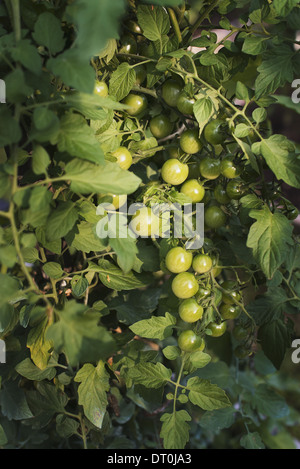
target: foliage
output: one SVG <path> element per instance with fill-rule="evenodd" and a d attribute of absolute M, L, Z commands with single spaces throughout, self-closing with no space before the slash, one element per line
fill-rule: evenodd
<path fill-rule="evenodd" d="M 299 1 L 292 0 L 186 0 L 7 0 L 0 5 L 0 71 L 6 84 L 7 104 L 0 104 L 0 197 L 5 203 L 0 215 L 0 338 L 5 342 L 6 363 L 0 364 L 0 445 L 5 448 L 143 448 L 183 449 L 224 447 L 237 449 L 294 448 L 294 437 L 299 437 L 299 387 L 296 379 L 285 378 L 281 366 L 295 336 L 294 319 L 299 311 L 300 250 L 293 223 L 298 211 L 285 196 L 284 186 L 300 189 L 299 148 L 284 135 L 273 134 L 268 112 L 274 102 L 291 107 L 289 99 L 273 94 L 300 74 L 300 54 L 295 47 L 300 15 Z M 189 179 L 196 179 L 204 186 L 205 236 L 203 248 L 191 250 L 192 254 L 206 253 L 213 262 L 213 268 L 194 273 L 192 266 L 187 269 L 197 283 L 196 301 L 203 307 L 203 318 L 190 324 L 181 320 L 177 311 L 184 297 L 174 293 L 174 273 L 165 267 L 166 254 L 176 246 L 187 247 L 190 238 L 178 238 L 171 223 L 171 237 L 124 237 L 122 232 L 106 229 L 107 215 L 97 204 L 107 202 L 114 217 L 122 218 L 112 196 L 128 196 L 129 203 L 190 204 L 190 196 L 163 180 L 161 168 L 175 150 L 183 168 L 189 167 Z M 162 86 L 171 79 L 194 102 L 192 115 L 183 114 L 162 98 Z M 171 122 L 172 134 L 159 139 L 152 135 L 149 122 L 159 114 L 166 114 Z M 207 124 L 219 117 L 224 123 L 221 144 L 212 144 L 203 135 Z M 188 328 L 201 338 L 196 350 L 184 351 L 178 347 L 178 335 Z M 131 93 L 147 98 L 147 108 L 140 112 L 122 102 Z M 132 154 L 132 165 L 123 170 L 113 153 L 123 146 Z M 188 154 L 180 150 L 180 136 L 185 129 L 196 129 Z M 237 306 L 238 318 L 222 318 L 220 303 Z M 205 160 L 216 168 L 200 175 L 199 162 Z M 95 81 L 106 82 L 108 92 L 96 93 Z M 223 167 L 225 158 L 234 174 L 233 178 Z M 217 200 L 216 187 L 221 185 L 223 199 Z M 225 333 L 215 329 L 221 321 L 227 328 Z M 223 39 L 215 33 L 223 29 L 229 31 Z M 231 17 L 239 17 L 240 26 L 231 23 Z M 184 295 L 189 295 L 187 287 L 180 283 Z"/>

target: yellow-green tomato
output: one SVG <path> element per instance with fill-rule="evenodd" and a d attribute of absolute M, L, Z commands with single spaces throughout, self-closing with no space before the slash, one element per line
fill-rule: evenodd
<path fill-rule="evenodd" d="M 193 352 L 199 349 L 202 345 L 203 339 L 192 330 L 185 330 L 180 333 L 180 334 L 178 338 L 178 345 L 181 350 L 185 352 Z"/>
<path fill-rule="evenodd" d="M 198 304 L 195 298 L 190 298 L 185 300 L 180 304 L 179 309 L 179 315 L 182 320 L 189 323 L 193 323 L 201 319 L 202 319 L 204 310 L 202 306 Z"/>
<path fill-rule="evenodd" d="M 190 154 L 194 154 L 198 152 L 202 149 L 202 144 L 199 138 L 199 130 L 197 129 L 189 129 L 182 133 L 182 134 L 180 138 L 180 144 L 181 148 L 185 153 Z"/>
<path fill-rule="evenodd" d="M 172 290 L 175 296 L 181 299 L 186 299 L 195 296 L 199 288 L 197 280 L 193 274 L 188 272 L 184 272 L 176 275 L 172 282 Z"/>
<path fill-rule="evenodd" d="M 213 262 L 211 258 L 211 257 L 205 254 L 197 254 L 193 260 L 192 266 L 195 272 L 202 274 L 209 272 L 212 268 L 213 266 Z"/>
<path fill-rule="evenodd" d="M 129 108 L 124 112 L 126 112 L 131 116 L 137 116 L 143 112 L 147 109 L 148 103 L 147 99 L 144 95 L 140 95 L 132 93 L 130 93 L 125 99 L 124 97 L 123 103 L 129 106 Z"/>
<path fill-rule="evenodd" d="M 181 273 L 187 271 L 191 267 L 192 263 L 193 256 L 191 252 L 189 252 L 182 247 L 177 246 L 173 248 L 167 253 L 165 261 L 166 266 L 169 271 L 173 273 Z"/>
<path fill-rule="evenodd" d="M 166 161 L 163 166 L 161 172 L 162 179 L 167 183 L 173 185 L 179 185 L 183 183 L 187 179 L 189 171 L 188 165 L 180 162 L 178 159 L 173 158 Z"/>
<path fill-rule="evenodd" d="M 227 329 L 227 325 L 226 321 L 219 323 L 215 322 L 211 322 L 208 326 L 208 328 L 211 332 L 211 334 L 209 334 L 213 337 L 220 337 L 224 335 Z"/>
<path fill-rule="evenodd" d="M 121 168 L 125 170 L 129 169 L 132 164 L 132 156 L 128 149 L 125 147 L 120 147 L 111 154 L 116 158 L 117 158 L 117 162 Z"/>
<path fill-rule="evenodd" d="M 108 89 L 107 84 L 103 81 L 96 81 L 94 89 L 94 94 L 95 94 L 101 97 L 105 97 L 108 96 Z"/>
<path fill-rule="evenodd" d="M 205 195 L 205 190 L 202 184 L 201 184 L 196 180 L 198 179 L 190 179 L 183 184 L 180 191 L 182 193 L 189 197 L 193 203 L 198 203 L 202 201 Z"/>
<path fill-rule="evenodd" d="M 137 236 L 144 237 L 158 237 L 160 233 L 160 220 L 158 216 L 152 211 L 151 207 L 142 207 L 141 209 L 137 210 L 136 214 L 132 218 L 130 223 L 130 227 Z"/>

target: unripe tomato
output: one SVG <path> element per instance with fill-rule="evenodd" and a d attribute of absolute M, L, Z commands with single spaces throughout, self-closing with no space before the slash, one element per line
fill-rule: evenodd
<path fill-rule="evenodd" d="M 184 91 L 180 93 L 177 100 L 177 107 L 180 112 L 185 115 L 192 115 L 193 113 L 193 107 L 196 101 L 194 100 L 196 99 L 189 97 Z"/>
<path fill-rule="evenodd" d="M 179 273 L 187 271 L 192 265 L 193 256 L 191 252 L 189 252 L 182 247 L 177 246 L 171 249 L 166 255 L 165 264 L 168 270 L 173 273 Z"/>
<path fill-rule="evenodd" d="M 189 352 L 193 352 L 197 350 L 201 347 L 203 340 L 200 336 L 199 336 L 192 330 L 186 330 L 181 332 L 178 338 L 178 345 L 182 351 Z"/>
<path fill-rule="evenodd" d="M 184 153 L 191 154 L 199 153 L 202 148 L 202 144 L 199 138 L 199 133 L 198 129 L 189 129 L 182 133 L 182 134 L 180 138 L 180 145 Z"/>
<path fill-rule="evenodd" d="M 249 331 L 242 326 L 241 325 L 236 325 L 232 331 L 233 336 L 237 341 L 241 341 L 245 340 L 248 336 L 249 335 Z"/>
<path fill-rule="evenodd" d="M 226 224 L 226 216 L 225 214 L 220 207 L 216 206 L 211 206 L 206 209 L 204 213 L 204 217 L 205 225 L 209 228 L 213 229 L 217 229 L 220 228 Z"/>
<path fill-rule="evenodd" d="M 106 195 L 113 199 L 111 204 L 106 206 L 106 210 L 112 210 L 110 211 L 117 210 L 124 205 L 127 201 L 127 196 L 126 194 L 122 195 L 108 194 Z M 101 201 L 101 197 L 102 199 L 107 196 L 105 195 L 99 195 L 98 198 L 98 202 L 100 205 Z M 105 202 L 106 204 L 110 202 Z"/>
<path fill-rule="evenodd" d="M 121 168 L 125 170 L 129 169 L 132 164 L 132 156 L 128 149 L 125 147 L 119 147 L 118 149 L 113 152 L 112 151 L 112 156 L 116 157 L 117 158 L 117 162 Z"/>
<path fill-rule="evenodd" d="M 200 162 L 199 167 L 199 169 L 202 176 L 206 179 L 212 180 L 216 179 L 220 176 L 221 172 L 221 167 L 220 160 L 208 157 L 206 157 Z"/>
<path fill-rule="evenodd" d="M 146 110 L 148 104 L 147 99 L 144 95 L 140 95 L 132 93 L 130 93 L 122 102 L 130 107 L 125 111 L 131 116 L 137 116 Z"/>
<path fill-rule="evenodd" d="M 230 198 L 228 196 L 225 188 L 220 184 L 219 184 L 215 187 L 214 192 L 214 196 L 216 201 L 221 204 L 224 205 L 228 204 L 230 202 Z"/>
<path fill-rule="evenodd" d="M 137 44 L 135 39 L 133 35 L 129 34 L 125 34 L 127 35 L 122 36 L 120 40 L 121 44 L 121 46 L 119 50 L 119 53 L 126 54 L 136 54 L 137 52 Z"/>
<path fill-rule="evenodd" d="M 166 115 L 161 114 L 154 117 L 150 120 L 150 124 L 149 124 L 152 135 L 157 138 L 163 138 L 171 134 L 171 133 L 173 129 L 173 124 L 170 120 Z"/>
<path fill-rule="evenodd" d="M 160 233 L 160 220 L 158 216 L 152 211 L 151 207 L 142 207 L 141 209 L 137 210 L 136 214 L 132 218 L 130 223 L 130 227 L 134 233 L 138 236 L 145 237 L 158 237 Z"/>
<path fill-rule="evenodd" d="M 176 159 L 180 158 L 184 153 L 179 146 L 172 146 L 168 148 L 168 152 L 169 158 Z"/>
<path fill-rule="evenodd" d="M 244 183 L 239 179 L 234 179 L 228 182 L 226 189 L 226 192 L 229 198 L 233 200 L 238 200 L 245 195 L 246 191 L 246 189 Z"/>
<path fill-rule="evenodd" d="M 226 140 L 227 136 L 227 132 L 226 132 L 228 127 L 226 122 L 224 120 L 220 119 L 215 119 L 207 124 L 205 127 L 204 132 L 204 136 L 207 142 L 213 145 L 218 145 L 222 143 Z"/>
<path fill-rule="evenodd" d="M 144 34 L 140 26 L 134 21 L 133 20 L 129 20 L 126 24 L 127 28 L 133 33 L 140 35 Z"/>
<path fill-rule="evenodd" d="M 200 274 L 203 274 L 208 272 L 212 269 L 213 265 L 213 261 L 212 261 L 211 257 L 205 254 L 199 254 L 193 259 L 192 266 L 194 270 L 194 271 Z"/>
<path fill-rule="evenodd" d="M 240 173 L 241 172 L 239 167 L 233 162 L 232 158 L 228 157 L 226 158 L 224 158 L 221 162 L 221 174 L 228 179 L 233 179 L 237 177 Z"/>
<path fill-rule="evenodd" d="M 108 95 L 108 88 L 107 84 L 103 81 L 96 81 L 94 89 L 94 94 L 95 94 L 102 97 L 107 97 Z"/>
<path fill-rule="evenodd" d="M 221 285 L 221 286 L 225 291 L 226 292 L 222 292 L 222 299 L 223 303 L 225 303 L 229 305 L 235 304 L 235 301 L 240 301 L 241 299 L 241 293 L 237 290 L 237 286 L 236 282 L 232 281 L 224 281 Z"/>
<path fill-rule="evenodd" d="M 172 282 L 172 290 L 175 296 L 181 299 L 185 299 L 193 297 L 198 292 L 199 286 L 197 280 L 193 274 L 188 272 L 183 272 L 176 275 Z"/>
<path fill-rule="evenodd" d="M 241 309 L 239 306 L 230 304 L 223 303 L 220 307 L 220 309 L 219 310 L 223 320 L 230 320 L 235 319 L 239 317 L 241 313 Z"/>
<path fill-rule="evenodd" d="M 164 164 L 162 168 L 161 173 L 162 178 L 166 183 L 174 185 L 179 185 L 183 183 L 187 179 L 189 170 L 188 165 L 183 163 L 176 159 L 168 159 Z"/>
<path fill-rule="evenodd" d="M 202 184 L 198 184 L 200 183 L 195 179 L 190 179 L 183 184 L 180 191 L 182 193 L 189 197 L 192 201 L 193 203 L 197 203 L 201 202 L 204 197 L 205 193 L 205 190 Z"/>
<path fill-rule="evenodd" d="M 189 172 L 188 179 L 198 179 L 200 176 L 199 165 L 198 161 L 189 161 L 188 165 L 189 167 Z"/>
<path fill-rule="evenodd" d="M 190 298 L 185 300 L 180 304 L 179 309 L 179 315 L 182 320 L 189 323 L 193 323 L 199 320 L 203 317 L 203 307 L 197 303 L 196 299 L 194 298 Z"/>
<path fill-rule="evenodd" d="M 227 329 L 227 325 L 226 321 L 219 323 L 215 322 L 211 322 L 208 326 L 208 328 L 211 332 L 210 336 L 215 337 L 220 337 L 224 335 Z"/>
<path fill-rule="evenodd" d="M 162 97 L 165 102 L 171 107 L 175 107 L 177 103 L 178 98 L 182 90 L 182 85 L 177 81 L 173 79 L 167 79 L 169 80 L 165 81 L 162 87 Z"/>
<path fill-rule="evenodd" d="M 252 355 L 252 351 L 248 348 L 242 345 L 240 345 L 235 348 L 233 354 L 234 352 L 235 357 L 239 359 L 245 359 Z"/>
<path fill-rule="evenodd" d="M 210 297 L 211 295 L 211 290 L 207 288 L 203 287 L 200 286 L 198 291 L 196 295 L 196 299 L 197 301 L 201 301 L 205 299 Z"/>

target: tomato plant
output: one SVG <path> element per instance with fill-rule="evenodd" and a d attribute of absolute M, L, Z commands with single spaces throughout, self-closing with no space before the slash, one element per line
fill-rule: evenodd
<path fill-rule="evenodd" d="M 291 131 L 299 116 L 299 104 L 295 102 L 294 82 L 300 75 L 299 29 L 300 13 L 298 0 L 6 0 L 0 6 L 0 449 L 91 449 L 136 450 L 249 449 L 294 449 L 299 443 L 299 366 L 292 359 L 293 344 L 299 340 L 300 268 L 299 213 L 296 191 L 300 188 L 299 133 Z M 189 216 L 180 217 L 189 208 Z"/>

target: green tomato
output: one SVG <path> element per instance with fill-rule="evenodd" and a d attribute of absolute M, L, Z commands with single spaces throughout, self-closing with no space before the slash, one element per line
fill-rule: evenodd
<path fill-rule="evenodd" d="M 201 301 L 206 299 L 210 297 L 211 295 L 211 290 L 207 288 L 200 286 L 198 291 L 196 295 L 196 300 L 201 302 Z"/>
<path fill-rule="evenodd" d="M 177 159 L 181 157 L 184 153 L 181 149 L 180 147 L 176 146 L 172 146 L 168 148 L 168 154 L 169 158 L 173 159 Z"/>
<path fill-rule="evenodd" d="M 200 183 L 195 179 L 190 179 L 183 184 L 180 191 L 182 193 L 189 197 L 193 203 L 197 203 L 201 202 L 205 195 L 205 190 L 202 184 L 198 184 Z"/>
<path fill-rule="evenodd" d="M 121 45 L 119 51 L 117 51 L 121 54 L 136 54 L 137 52 L 137 44 L 135 39 L 133 35 L 129 34 L 125 34 L 127 35 L 122 36 L 120 40 Z"/>
<path fill-rule="evenodd" d="M 185 115 L 193 115 L 193 107 L 196 101 L 195 99 L 190 97 L 189 97 L 184 91 L 180 93 L 177 100 L 177 107 L 180 112 Z"/>
<path fill-rule="evenodd" d="M 227 325 L 226 321 L 219 323 L 215 322 L 211 322 L 208 326 L 208 328 L 211 332 L 210 336 L 215 338 L 220 337 L 224 335 L 227 329 Z"/>
<path fill-rule="evenodd" d="M 182 247 L 177 246 L 173 248 L 167 253 L 165 261 L 166 266 L 169 271 L 173 273 L 179 273 L 187 271 L 191 267 L 192 263 L 193 257 L 192 253 L 187 251 Z"/>
<path fill-rule="evenodd" d="M 203 341 L 203 339 L 199 336 L 192 330 L 186 330 L 181 332 L 178 338 L 178 345 L 181 350 L 185 352 L 193 352 L 201 348 Z"/>
<path fill-rule="evenodd" d="M 249 335 L 249 331 L 242 326 L 241 325 L 236 325 L 232 331 L 233 337 L 238 341 L 244 341 Z"/>
<path fill-rule="evenodd" d="M 179 185 L 183 183 L 187 179 L 189 170 L 188 165 L 180 162 L 178 159 L 168 159 L 164 164 L 161 171 L 161 175 L 163 180 L 167 183 L 173 185 Z"/>
<path fill-rule="evenodd" d="M 100 194 L 98 197 L 98 204 L 100 204 L 102 199 L 107 196 L 109 196 L 112 200 L 111 204 L 106 206 L 106 210 L 108 210 L 112 211 L 117 210 L 121 207 L 124 206 L 127 201 L 127 196 L 126 194 L 122 195 L 108 194 L 104 195 Z M 110 202 L 106 202 L 104 203 L 108 203 Z"/>
<path fill-rule="evenodd" d="M 236 282 L 232 281 L 224 281 L 221 285 L 221 286 L 225 291 L 226 292 L 222 292 L 222 299 L 223 303 L 230 305 L 235 304 L 235 301 L 240 301 L 241 299 L 241 293 L 237 290 L 237 286 Z"/>
<path fill-rule="evenodd" d="M 117 158 L 117 162 L 121 168 L 125 170 L 129 169 L 132 164 L 132 156 L 128 149 L 125 147 L 120 147 L 111 154 L 116 158 Z"/>
<path fill-rule="evenodd" d="M 173 79 L 167 79 L 169 80 L 165 81 L 162 87 L 162 97 L 165 102 L 171 107 L 176 107 L 178 98 L 182 90 L 182 85 L 177 81 Z"/>
<path fill-rule="evenodd" d="M 213 229 L 217 229 L 220 228 L 226 224 L 226 219 L 227 219 L 225 214 L 220 207 L 214 205 L 207 208 L 204 213 L 204 219 L 205 225 L 209 228 Z"/>
<path fill-rule="evenodd" d="M 227 131 L 228 127 L 226 121 L 225 121 L 221 119 L 215 119 L 208 123 L 205 127 L 204 132 L 204 136 L 207 142 L 211 144 L 212 145 L 218 145 L 222 143 L 226 140 L 227 136 Z"/>
<path fill-rule="evenodd" d="M 226 158 L 224 158 L 221 162 L 221 174 L 228 179 L 233 179 L 237 177 L 240 173 L 241 172 L 239 167 L 233 162 L 232 158 L 228 157 Z"/>
<path fill-rule="evenodd" d="M 95 94 L 101 97 L 107 97 L 108 95 L 108 88 L 107 84 L 103 81 L 96 81 L 94 89 L 94 94 Z"/>
<path fill-rule="evenodd" d="M 223 205 L 225 205 L 229 203 L 230 202 L 230 198 L 228 196 L 225 188 L 220 184 L 219 184 L 215 187 L 214 192 L 214 197 L 217 202 Z"/>
<path fill-rule="evenodd" d="M 206 179 L 212 180 L 216 179 L 220 176 L 221 172 L 221 167 L 220 160 L 208 157 L 204 157 L 206 158 L 202 159 L 199 165 L 199 169 L 202 176 Z"/>
<path fill-rule="evenodd" d="M 243 345 L 238 345 L 234 350 L 234 354 L 236 358 L 241 359 L 245 359 L 251 356 L 252 352 L 251 350 Z"/>
<path fill-rule="evenodd" d="M 159 217 L 152 211 L 151 207 L 142 207 L 141 209 L 137 210 L 136 214 L 132 218 L 130 223 L 130 227 L 134 233 L 138 236 L 143 237 L 158 237 L 160 234 L 160 227 L 161 225 Z"/>
<path fill-rule="evenodd" d="M 199 153 L 202 148 L 202 144 L 199 138 L 199 133 L 198 129 L 189 129 L 182 133 L 182 134 L 180 138 L 180 146 L 184 153 L 191 154 Z"/>
<path fill-rule="evenodd" d="M 226 192 L 229 198 L 233 200 L 238 200 L 245 195 L 246 191 L 246 189 L 244 183 L 239 179 L 234 179 L 228 182 L 226 189 Z"/>
<path fill-rule="evenodd" d="M 147 108 L 148 104 L 147 99 L 144 95 L 137 95 L 139 94 L 130 93 L 122 102 L 130 107 L 125 111 L 131 116 L 137 116 L 144 112 Z"/>
<path fill-rule="evenodd" d="M 188 179 L 198 179 L 200 176 L 199 168 L 199 164 L 198 161 L 189 161 L 188 164 L 189 168 L 189 172 Z"/>
<path fill-rule="evenodd" d="M 157 138 L 163 138 L 171 134 L 171 133 L 173 129 L 173 124 L 170 120 L 166 115 L 161 114 L 154 117 L 150 120 L 150 124 L 149 124 L 152 135 Z"/>
<path fill-rule="evenodd" d="M 208 272 L 212 269 L 213 265 L 213 261 L 212 261 L 211 257 L 205 254 L 199 254 L 193 259 L 192 266 L 194 270 L 194 271 L 200 274 L 203 274 Z"/>
<path fill-rule="evenodd" d="M 239 306 L 230 304 L 223 303 L 222 305 L 221 305 L 219 310 L 222 317 L 222 319 L 227 320 L 237 319 L 240 315 L 241 313 L 241 309 Z"/>
<path fill-rule="evenodd" d="M 184 272 L 176 275 L 172 282 L 172 290 L 175 296 L 181 299 L 186 299 L 195 296 L 199 288 L 197 280 L 193 274 L 188 272 Z"/>
<path fill-rule="evenodd" d="M 179 309 L 179 315 L 182 320 L 189 323 L 193 323 L 201 319 L 202 319 L 204 310 L 202 306 L 198 304 L 195 298 L 190 298 L 185 300 L 180 304 Z"/>

